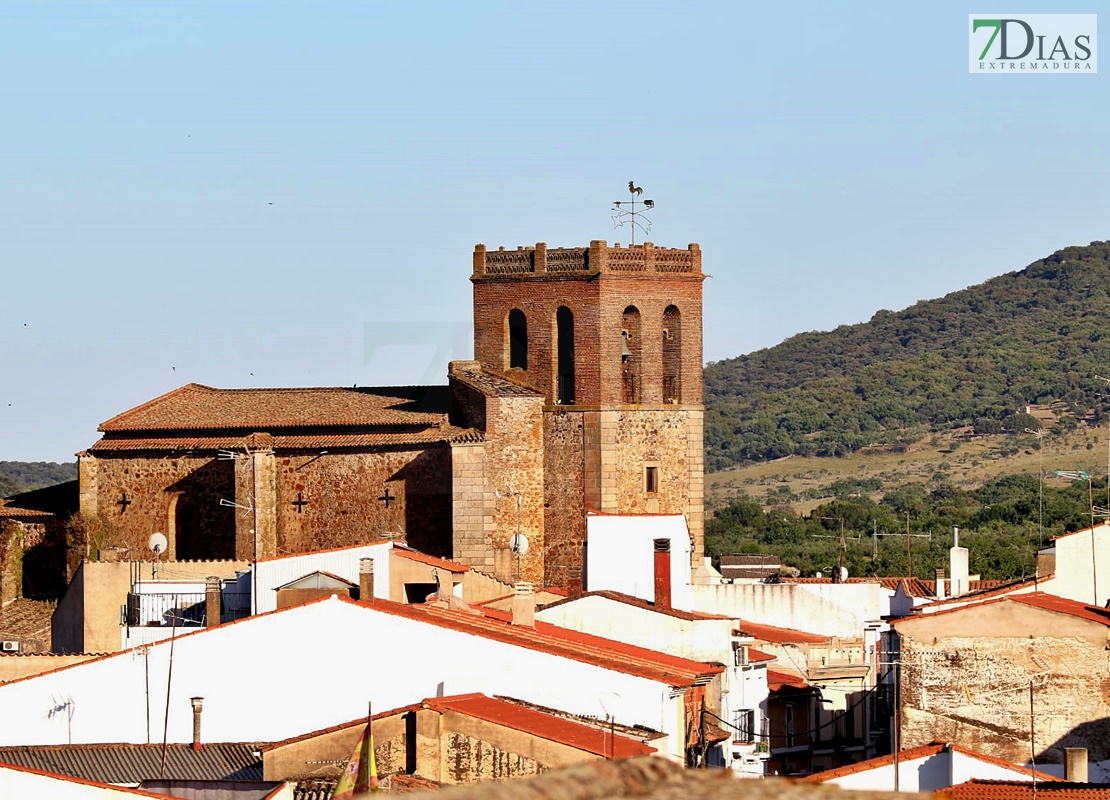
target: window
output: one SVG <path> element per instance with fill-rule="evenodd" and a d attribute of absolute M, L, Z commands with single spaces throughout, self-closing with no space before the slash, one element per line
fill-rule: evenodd
<path fill-rule="evenodd" d="M 794 714 L 794 707 L 791 703 L 784 706 L 785 718 L 784 732 L 785 746 L 789 748 L 794 746 L 795 727 Z"/>
<path fill-rule="evenodd" d="M 672 305 L 667 307 L 664 312 L 663 321 L 662 363 L 663 369 L 663 402 L 668 403 L 679 403 L 681 398 L 681 315 L 678 308 Z"/>
<path fill-rule="evenodd" d="M 658 489 L 658 466 L 645 466 L 645 492 L 649 494 L 657 493 Z"/>
<path fill-rule="evenodd" d="M 556 401 L 561 404 L 575 404 L 575 370 L 574 315 L 568 307 L 560 306 L 556 313 L 557 362 L 556 369 Z"/>
<path fill-rule="evenodd" d="M 528 347 L 527 318 L 520 309 L 513 309 L 509 312 L 508 319 L 509 349 L 509 368 L 518 368 L 527 371 Z"/>
<path fill-rule="evenodd" d="M 754 709 L 745 709 L 735 712 L 735 726 L 734 737 L 735 741 L 740 742 L 749 743 L 755 741 L 755 726 L 756 718 Z"/>
<path fill-rule="evenodd" d="M 637 308 L 629 305 L 622 314 L 621 347 L 622 402 L 628 404 L 640 403 L 641 342 L 640 327 L 640 314 Z"/>

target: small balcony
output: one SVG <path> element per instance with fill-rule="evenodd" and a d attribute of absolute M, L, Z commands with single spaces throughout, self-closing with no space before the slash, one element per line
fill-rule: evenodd
<path fill-rule="evenodd" d="M 121 626 L 133 627 L 198 628 L 207 626 L 207 598 L 205 593 L 182 593 L 178 592 L 138 593 L 128 593 L 126 604 L 121 609 Z M 220 624 L 248 616 L 250 612 L 250 595 L 246 593 L 221 592 Z"/>

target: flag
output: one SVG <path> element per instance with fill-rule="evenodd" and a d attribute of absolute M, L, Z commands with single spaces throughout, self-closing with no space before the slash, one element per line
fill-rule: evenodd
<path fill-rule="evenodd" d="M 332 796 L 332 800 L 345 800 L 377 789 L 378 781 L 373 735 L 369 721 L 357 743 L 353 753 L 340 776 Z"/>

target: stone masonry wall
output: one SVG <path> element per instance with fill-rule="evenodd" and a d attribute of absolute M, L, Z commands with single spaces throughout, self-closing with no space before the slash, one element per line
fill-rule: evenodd
<path fill-rule="evenodd" d="M 556 407 L 544 414 L 544 535 L 545 539 L 544 568 L 546 584 L 566 587 L 572 578 L 580 578 L 586 532 L 585 523 L 585 455 L 583 441 L 586 414 Z"/>
<path fill-rule="evenodd" d="M 1110 683 L 1105 642 L 1070 636 L 987 637 L 970 635 L 947 637 L 936 644 L 902 636 L 902 658 L 904 665 L 901 693 L 903 747 L 910 748 L 937 740 L 956 741 L 967 747 L 1019 764 L 1028 762 L 1030 755 L 1030 680 L 1033 684 L 1035 750 L 1038 763 L 1064 763 L 1064 747 L 1088 747 L 1092 762 L 1110 759 Z"/>

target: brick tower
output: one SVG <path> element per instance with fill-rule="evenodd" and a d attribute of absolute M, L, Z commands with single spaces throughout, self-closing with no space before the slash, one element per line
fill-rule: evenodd
<path fill-rule="evenodd" d="M 702 273 L 700 247 L 692 243 L 686 250 L 657 248 L 651 242 L 624 248 L 594 240 L 589 247 L 548 249 L 544 243 L 511 251 L 475 247 L 473 269 L 475 358 L 483 370 L 542 395 L 542 498 L 534 498 L 543 521 L 535 520 L 531 531 L 539 534 L 544 582 L 566 586 L 581 579 L 586 511 L 626 514 L 685 514 L 692 535 L 694 559 L 700 559 L 703 549 L 703 460 Z"/>

